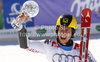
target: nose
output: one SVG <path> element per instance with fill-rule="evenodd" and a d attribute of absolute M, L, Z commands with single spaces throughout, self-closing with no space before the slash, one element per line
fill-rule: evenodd
<path fill-rule="evenodd" d="M 61 34 L 64 36 L 66 36 L 66 31 L 62 31 Z"/>
<path fill-rule="evenodd" d="M 66 34 L 66 30 L 62 30 L 63 35 L 65 32 Z"/>

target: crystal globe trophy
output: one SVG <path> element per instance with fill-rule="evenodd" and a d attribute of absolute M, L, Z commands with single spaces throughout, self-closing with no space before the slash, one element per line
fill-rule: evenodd
<path fill-rule="evenodd" d="M 29 16 L 30 18 L 34 17 L 38 14 L 39 10 L 39 5 L 34 1 L 26 1 L 21 8 L 21 11 L 19 12 L 23 12 L 25 16 Z M 20 22 L 20 18 L 16 19 L 18 18 L 14 19 L 11 23 L 11 24 L 14 29 L 21 30 L 22 26 L 23 28 L 22 23 L 24 22 L 25 18 L 21 21 Z"/>

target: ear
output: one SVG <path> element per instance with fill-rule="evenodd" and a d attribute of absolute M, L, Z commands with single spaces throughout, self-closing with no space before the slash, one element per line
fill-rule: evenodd
<path fill-rule="evenodd" d="M 72 33 L 71 38 L 74 38 L 74 34 L 76 30 L 72 28 Z"/>
<path fill-rule="evenodd" d="M 59 26 L 56 26 L 56 34 L 58 34 L 58 32 Z"/>

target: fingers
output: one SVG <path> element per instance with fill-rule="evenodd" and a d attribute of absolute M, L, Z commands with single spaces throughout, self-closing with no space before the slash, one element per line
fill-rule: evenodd
<path fill-rule="evenodd" d="M 19 19 L 20 23 L 21 21 L 23 25 L 25 23 L 29 20 L 29 16 L 24 16 L 26 15 L 22 12 L 23 13 L 19 13 L 21 14 L 16 18 Z"/>
<path fill-rule="evenodd" d="M 21 13 L 20 14 L 17 18 L 17 19 L 20 18 L 24 18 L 25 16 L 23 12 Z"/>
<path fill-rule="evenodd" d="M 24 22 L 22 24 L 26 23 L 29 19 L 29 16 L 26 16 L 26 18 Z"/>
<path fill-rule="evenodd" d="M 26 20 L 29 20 L 29 16 L 26 16 Z"/>

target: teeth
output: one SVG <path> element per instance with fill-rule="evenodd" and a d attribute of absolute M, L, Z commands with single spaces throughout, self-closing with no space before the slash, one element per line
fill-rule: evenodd
<path fill-rule="evenodd" d="M 66 38 L 66 36 L 61 36 L 62 38 Z"/>

